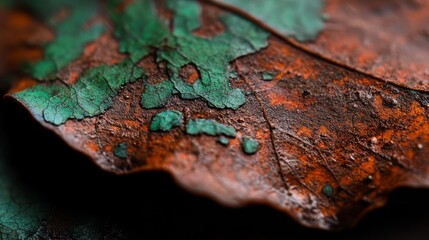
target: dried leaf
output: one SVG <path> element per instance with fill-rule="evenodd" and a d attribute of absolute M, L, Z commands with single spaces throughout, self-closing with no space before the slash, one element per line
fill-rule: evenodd
<path fill-rule="evenodd" d="M 22 90 L 17 88 L 11 96 L 24 105 L 39 122 L 59 135 L 72 147 L 87 154 L 101 168 L 119 174 L 150 170 L 164 170 L 170 172 L 181 185 L 192 191 L 208 195 L 227 205 L 238 206 L 250 203 L 262 203 L 270 205 L 288 214 L 306 226 L 328 229 L 334 229 L 352 225 L 366 212 L 383 204 L 391 190 L 400 186 L 428 187 L 428 162 L 425 157 L 429 152 L 428 94 L 401 87 L 322 60 L 285 42 L 245 19 L 209 4 L 186 0 L 170 0 L 163 3 L 147 0 L 136 0 L 130 3 L 108 2 L 107 11 L 101 11 L 97 17 L 106 29 L 102 36 L 85 46 L 80 57 L 57 71 L 55 81 L 21 84 L 29 88 Z"/>

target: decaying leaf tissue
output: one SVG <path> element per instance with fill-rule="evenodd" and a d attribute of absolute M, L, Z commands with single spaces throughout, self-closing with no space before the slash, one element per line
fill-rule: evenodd
<path fill-rule="evenodd" d="M 202 194 L 226 206 L 268 205 L 310 228 L 334 230 L 352 227 L 366 212 L 384 205 L 390 192 L 399 187 L 429 187 L 429 23 L 429 1 L 291 0 L 272 1 L 254 0 L 112 0 L 100 1 L 66 0 L 35 1 L 27 0 L 1 0 L 0 5 L 1 24 L 0 35 L 0 80 L 11 82 L 6 98 L 14 100 L 18 106 L 27 110 L 37 122 L 60 137 L 74 150 L 83 153 L 102 170 L 119 175 L 142 174 L 157 170 L 168 172 L 180 186 L 191 192 Z M 23 212 L 8 190 L 13 184 L 5 169 L 0 179 L 0 231 L 4 239 L 28 239 L 37 235 L 40 214 L 52 214 L 35 204 Z M 86 225 L 67 233 L 75 239 L 92 237 Z M 22 194 L 23 202 L 32 199 Z"/>

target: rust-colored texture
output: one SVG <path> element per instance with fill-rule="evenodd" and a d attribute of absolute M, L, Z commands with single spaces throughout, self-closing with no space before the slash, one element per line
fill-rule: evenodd
<path fill-rule="evenodd" d="M 298 44 L 305 49 L 344 65 L 393 83 L 402 86 L 418 90 L 429 91 L 429 5 L 429 1 L 419 1 L 415 0 L 407 1 L 396 0 L 368 1 L 351 0 L 347 1 L 335 0 L 328 0 L 325 11 L 328 19 L 324 30 L 314 43 Z"/>
<path fill-rule="evenodd" d="M 268 36 L 266 46 L 234 59 L 228 66 L 228 90 L 242 89 L 246 102 L 235 109 L 214 107 L 209 96 L 201 94 L 193 99 L 174 93 L 163 104 L 153 108 L 142 108 L 142 96 L 150 86 L 154 86 L 171 77 L 172 71 L 166 61 L 157 61 L 157 51 L 153 49 L 134 65 L 144 70 L 144 74 L 129 82 L 120 87 L 105 111 L 77 120 L 71 116 L 63 122 L 48 121 L 19 94 L 30 85 L 27 80 L 10 93 L 35 116 L 37 121 L 63 138 L 71 147 L 88 155 L 92 161 L 106 171 L 123 174 L 152 170 L 164 170 L 171 173 L 178 183 L 190 191 L 209 196 L 228 206 L 241 206 L 252 203 L 267 204 L 287 214 L 305 226 L 331 230 L 351 226 L 367 212 L 384 204 L 390 191 L 400 186 L 429 187 L 429 121 L 428 68 L 429 44 L 428 31 L 429 10 L 427 1 L 341 1 L 329 0 L 324 11 L 329 17 L 323 30 L 314 42 L 299 43 L 288 38 L 294 45 L 275 35 Z M 125 60 L 130 54 L 120 52 L 115 26 L 103 11 L 99 11 L 96 19 L 107 26 L 101 36 L 86 45 L 82 54 L 57 73 L 53 81 L 38 83 L 44 87 L 60 82 L 70 87 L 90 69 L 105 64 L 111 66 Z M 209 39 L 226 32 L 228 28 L 222 18 L 227 10 L 201 1 L 201 26 L 192 32 L 196 36 Z M 194 63 L 180 68 L 180 77 L 188 84 L 193 84 L 202 74 Z M 160 3 L 156 3 L 156 12 L 172 22 L 172 11 Z M 29 31 L 28 39 L 36 38 L 42 33 Z M 332 61 L 323 60 L 314 53 Z"/>
<path fill-rule="evenodd" d="M 243 0 L 208 0 L 251 19 L 283 37 L 295 45 L 307 51 L 340 65 L 348 67 L 398 85 L 413 89 L 425 91 L 429 91 L 429 51 L 429 24 L 429 1 L 423 0 L 412 0 L 408 1 L 394 0 L 382 0 L 378 1 L 362 0 L 325 0 L 326 5 L 324 10 L 325 22 L 324 29 L 314 41 L 300 42 L 291 37 L 280 28 L 266 20 L 273 17 L 257 15 L 260 11 L 256 8 L 247 9 Z M 241 6 L 237 3 L 243 2 Z"/>

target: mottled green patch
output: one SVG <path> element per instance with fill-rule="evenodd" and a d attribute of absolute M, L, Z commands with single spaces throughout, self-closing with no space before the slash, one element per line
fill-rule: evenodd
<path fill-rule="evenodd" d="M 192 92 L 206 100 L 213 106 L 219 108 L 229 108 L 236 109 L 245 103 L 245 96 L 241 89 L 232 89 L 228 80 L 228 67 L 230 62 L 237 58 L 257 51 L 266 46 L 268 34 L 253 24 L 243 19 L 231 14 L 222 15 L 221 20 L 226 27 L 225 32 L 209 39 L 198 37 L 191 32 L 200 26 L 200 7 L 196 2 L 192 2 L 180 0 L 178 1 L 170 1 L 171 9 L 175 13 L 174 22 L 174 29 L 172 34 L 174 38 L 174 48 L 164 50 L 159 53 L 159 57 L 170 63 L 169 68 L 171 71 L 172 80 L 180 93 L 185 90 Z M 180 79 L 179 74 L 180 68 L 191 63 L 196 65 L 201 77 L 193 84 L 191 89 Z"/>
<path fill-rule="evenodd" d="M 129 58 L 118 64 L 111 67 L 104 65 L 91 69 L 71 85 L 60 82 L 41 84 L 14 95 L 20 100 L 26 104 L 37 117 L 43 117 L 45 121 L 58 125 L 62 124 L 69 119 L 81 119 L 98 115 L 102 113 L 112 105 L 112 100 L 122 85 L 135 81 L 142 76 L 143 70 L 134 66 L 138 61 L 150 54 L 151 48 L 155 50 L 157 60 L 166 62 L 170 78 L 153 85 L 145 82 L 145 90 L 141 97 L 141 106 L 146 109 L 163 107 L 174 93 L 179 93 L 182 98 L 187 99 L 203 98 L 212 106 L 219 108 L 229 108 L 236 109 L 245 103 L 245 96 L 242 90 L 231 88 L 228 78 L 228 69 L 229 63 L 238 57 L 253 53 L 266 46 L 268 34 L 250 22 L 231 14 L 222 15 L 222 21 L 226 27 L 226 32 L 208 39 L 194 36 L 192 31 L 200 26 L 200 18 L 201 10 L 198 2 L 187 0 L 169 0 L 167 5 L 173 12 L 173 30 L 169 30 L 168 23 L 156 11 L 153 0 L 135 0 L 123 11 L 119 11 L 117 7 L 120 1 L 110 0 L 108 11 L 115 25 L 115 35 L 119 40 L 121 52 L 130 54 Z M 70 3 L 71 15 L 65 20 L 57 24 L 58 32 L 57 40 L 47 46 L 46 52 L 54 55 L 45 54 L 45 59 L 38 63 L 35 73 L 48 76 L 52 65 L 56 69 L 70 61 L 66 60 L 61 65 L 57 62 L 67 59 L 81 49 L 80 36 L 87 36 L 81 28 L 84 23 L 83 19 L 91 17 L 96 6 L 94 2 L 84 3 L 82 9 L 75 9 L 76 3 Z M 198 68 L 201 78 L 190 84 L 181 79 L 179 72 L 182 67 L 192 63 Z M 63 50 L 67 50 L 69 46 L 60 39 L 70 40 L 70 35 L 75 35 L 70 45 L 73 49 L 72 53 L 67 52 L 67 56 L 62 58 Z M 40 10 L 44 16 L 45 12 L 57 12 L 53 10 Z M 87 33 L 92 37 L 84 39 L 91 39 L 98 34 Z M 50 48 L 61 49 L 61 51 L 54 50 Z"/>
<path fill-rule="evenodd" d="M 167 22 L 156 13 L 153 1 L 143 0 L 136 0 L 123 12 L 113 12 L 112 17 L 117 26 L 116 36 L 120 39 L 121 51 L 131 54 L 132 58 L 136 61 L 149 54 L 149 48 L 157 49 L 157 60 L 167 62 L 170 79 L 168 79 L 173 85 L 162 83 L 160 87 L 148 85 L 145 93 L 143 93 L 141 103 L 144 108 L 151 108 L 163 106 L 176 89 L 184 99 L 204 98 L 212 106 L 219 108 L 231 108 L 236 109 L 245 103 L 245 97 L 241 89 L 232 89 L 228 80 L 228 66 L 231 61 L 237 58 L 257 51 L 266 46 L 268 34 L 253 24 L 229 13 L 221 17 L 226 27 L 226 32 L 209 39 L 194 36 L 192 31 L 199 27 L 201 10 L 199 5 L 196 1 L 182 0 L 171 0 L 166 2 L 173 14 L 173 30 L 169 31 Z M 194 64 L 200 73 L 200 78 L 192 84 L 185 82 L 179 75 L 180 69 L 189 64 Z"/>
<path fill-rule="evenodd" d="M 307 41 L 315 39 L 319 32 L 323 30 L 324 26 L 323 22 L 324 18 L 323 14 L 324 2 L 323 0 L 283 0 L 277 1 L 255 0 L 216 0 L 214 1 L 224 3 L 238 8 L 246 12 L 260 21 L 284 35 L 296 38 L 299 41 Z"/>
<path fill-rule="evenodd" d="M 230 141 L 229 139 L 223 136 L 222 136 L 220 137 L 219 137 L 217 141 L 221 144 L 225 146 L 229 145 Z"/>
<path fill-rule="evenodd" d="M 230 137 L 235 137 L 236 133 L 235 129 L 231 126 L 225 125 L 217 122 L 217 121 L 209 119 L 210 120 L 204 119 L 194 119 L 189 121 L 186 127 L 186 132 L 191 135 L 207 134 L 208 135 L 213 136 L 224 135 Z"/>
<path fill-rule="evenodd" d="M 153 131 L 170 131 L 172 128 L 181 126 L 183 118 L 183 116 L 181 112 L 172 110 L 168 110 L 163 112 L 162 112 L 155 115 L 152 119 L 151 125 L 150 126 L 150 130 Z"/>
<path fill-rule="evenodd" d="M 79 119 L 95 116 L 102 113 L 113 104 L 112 98 L 116 95 L 122 85 L 135 81 L 143 75 L 143 71 L 140 67 L 135 67 L 130 60 L 125 60 L 114 66 L 102 65 L 92 69 L 79 79 L 72 85 L 68 85 L 58 82 L 47 84 L 40 84 L 19 93 L 15 94 L 16 98 L 24 102 L 31 110 L 36 117 L 43 117 L 46 121 L 56 125 L 62 124 L 70 118 Z"/>
<path fill-rule="evenodd" d="M 148 55 L 151 47 L 161 47 L 169 34 L 168 24 L 165 19 L 163 19 L 156 14 L 154 2 L 150 0 L 136 0 L 129 4 L 124 12 L 117 8 L 118 4 L 122 4 L 122 1 L 110 0 L 109 14 L 115 25 L 115 35 L 120 41 L 120 51 L 124 53 L 129 53 L 133 62 L 137 62 L 143 57 Z"/>
<path fill-rule="evenodd" d="M 322 189 L 323 194 L 324 194 L 328 197 L 332 197 L 334 193 L 334 191 L 333 187 L 329 184 L 325 184 Z"/>
<path fill-rule="evenodd" d="M 273 80 L 274 76 L 274 74 L 268 72 L 264 72 L 263 74 L 262 72 L 262 79 L 265 81 L 269 81 Z"/>
<path fill-rule="evenodd" d="M 125 142 L 121 142 L 115 147 L 113 151 L 114 155 L 120 158 L 125 159 L 128 157 L 128 144 Z"/>
<path fill-rule="evenodd" d="M 170 81 L 165 81 L 155 85 L 147 84 L 145 84 L 145 90 L 141 97 L 141 101 L 140 103 L 143 108 L 147 109 L 156 108 L 160 108 L 164 106 L 168 101 L 173 93 L 174 89 L 174 84 Z"/>
<path fill-rule="evenodd" d="M 258 140 L 253 138 L 243 137 L 241 140 L 241 146 L 244 153 L 249 154 L 255 154 L 259 149 L 260 145 Z"/>
<path fill-rule="evenodd" d="M 105 26 L 100 23 L 95 23 L 87 26 L 88 22 L 95 17 L 98 9 L 98 1 L 92 0 L 69 0 L 40 2 L 36 1 L 21 0 L 17 2 L 26 6 L 34 13 L 45 20 L 46 24 L 52 29 L 55 34 L 55 39 L 44 47 L 44 58 L 40 61 L 30 67 L 32 75 L 39 80 L 50 80 L 55 79 L 55 74 L 61 69 L 79 57 L 82 53 L 86 44 L 98 38 L 105 31 Z M 56 20 L 55 16 L 62 9 L 67 10 L 68 16 L 64 19 L 60 20 Z"/>

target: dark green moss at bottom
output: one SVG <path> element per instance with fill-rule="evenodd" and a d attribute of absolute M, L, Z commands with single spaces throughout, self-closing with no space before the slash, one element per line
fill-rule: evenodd
<path fill-rule="evenodd" d="M 115 156 L 120 157 L 118 158 L 126 159 L 128 156 L 128 146 L 126 142 L 121 142 L 123 143 L 120 143 L 115 147 L 113 152 Z"/>
<path fill-rule="evenodd" d="M 334 191 L 333 187 L 329 184 L 325 184 L 322 190 L 323 194 L 324 194 L 328 197 L 332 197 L 334 193 Z"/>
<path fill-rule="evenodd" d="M 256 139 L 251 138 L 247 137 L 243 137 L 241 140 L 241 146 L 244 152 L 244 153 L 249 154 L 255 154 L 259 149 L 260 145 L 258 140 Z"/>

